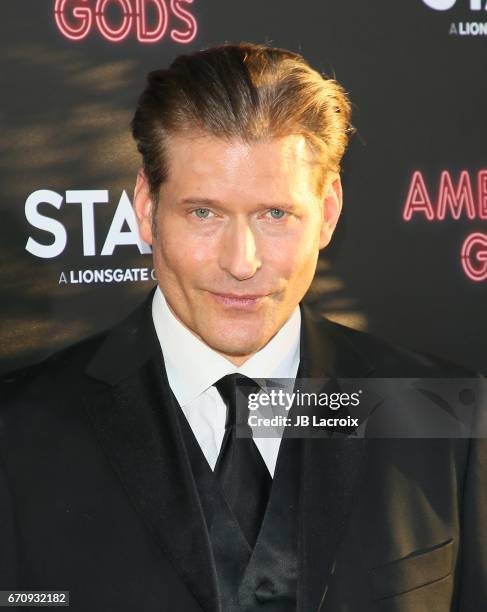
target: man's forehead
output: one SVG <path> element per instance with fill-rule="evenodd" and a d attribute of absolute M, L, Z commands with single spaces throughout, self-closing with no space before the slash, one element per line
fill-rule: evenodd
<path fill-rule="evenodd" d="M 168 135 L 166 149 L 167 179 L 169 183 L 201 178 L 218 181 L 220 177 L 228 182 L 242 183 L 246 180 L 287 183 L 316 183 L 317 176 L 323 174 L 323 166 L 316 161 L 305 137 L 299 134 L 256 141 L 248 141 L 241 138 L 222 138 L 207 132 L 194 130 Z"/>
<path fill-rule="evenodd" d="M 192 157 L 202 150 L 224 150 L 228 152 L 233 151 L 235 157 L 245 158 L 257 154 L 267 155 L 271 153 L 292 161 L 300 160 L 312 164 L 317 162 L 304 135 L 300 134 L 293 134 L 276 137 L 267 137 L 259 139 L 247 139 L 240 137 L 228 137 L 218 136 L 206 131 L 197 129 L 170 133 L 166 137 L 166 146 L 169 154 L 181 154 L 187 157 Z"/>

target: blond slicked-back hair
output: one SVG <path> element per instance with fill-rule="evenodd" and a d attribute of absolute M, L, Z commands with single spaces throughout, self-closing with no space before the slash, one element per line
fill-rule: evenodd
<path fill-rule="evenodd" d="M 239 139 L 249 143 L 275 139 L 291 135 L 303 135 L 312 154 L 312 159 L 321 169 L 318 188 L 322 188 L 327 175 L 339 172 L 341 162 L 352 128 L 350 121 L 351 105 L 343 88 L 334 80 L 325 77 L 310 67 L 303 57 L 290 51 L 267 46 L 242 43 L 237 45 L 226 44 L 190 54 L 178 56 L 168 68 L 149 73 L 146 87 L 140 97 L 132 123 L 132 133 L 142 156 L 143 168 L 148 180 L 152 201 L 157 204 L 161 185 L 167 178 L 169 167 L 167 156 L 167 138 L 172 134 L 199 131 L 224 139 Z"/>

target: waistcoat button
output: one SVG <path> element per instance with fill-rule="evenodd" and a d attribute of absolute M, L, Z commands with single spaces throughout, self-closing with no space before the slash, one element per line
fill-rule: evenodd
<path fill-rule="evenodd" d="M 258 601 L 262 603 L 272 600 L 275 596 L 276 590 L 275 586 L 272 581 L 268 579 L 264 579 L 258 585 L 255 592 L 255 596 Z"/>

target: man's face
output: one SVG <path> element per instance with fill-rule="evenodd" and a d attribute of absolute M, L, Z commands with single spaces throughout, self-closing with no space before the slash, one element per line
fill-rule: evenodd
<path fill-rule="evenodd" d="M 159 202 L 152 226 L 152 208 L 146 177 L 140 172 L 137 182 L 134 201 L 142 238 L 152 245 L 154 264 L 159 284 L 172 311 L 180 321 L 205 343 L 238 366 L 270 341 L 287 320 L 308 289 L 314 276 L 319 250 L 329 243 L 342 206 L 340 180 L 335 174 L 320 195 L 316 190 L 318 168 L 310 160 L 310 154 L 303 136 L 290 136 L 266 142 L 251 144 L 196 133 L 170 136 L 167 151 L 169 162 L 168 178 L 161 188 Z"/>

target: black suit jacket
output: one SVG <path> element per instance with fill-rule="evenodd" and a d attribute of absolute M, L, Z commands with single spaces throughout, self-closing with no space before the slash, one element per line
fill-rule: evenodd
<path fill-rule="evenodd" d="M 0 589 L 69 590 L 72 611 L 220 612 L 215 573 L 207 532 L 190 465 L 178 432 L 180 426 L 152 322 L 150 299 L 114 329 L 60 352 L 41 364 L 6 378 L 2 384 L 0 428 Z M 439 439 L 368 440 L 345 437 L 306 439 L 300 483 L 297 608 L 299 612 L 448 612 L 479 612 L 487 607 L 487 452 L 485 440 Z M 468 372 L 388 345 L 368 335 L 327 321 L 302 304 L 301 373 L 305 376 L 359 377 L 470 376 Z"/>

